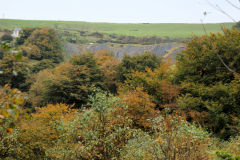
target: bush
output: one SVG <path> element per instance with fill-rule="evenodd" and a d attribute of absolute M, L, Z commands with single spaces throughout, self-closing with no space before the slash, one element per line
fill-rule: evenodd
<path fill-rule="evenodd" d="M 126 106 L 122 105 L 120 99 L 115 97 L 111 95 L 108 95 L 102 91 L 96 90 L 95 95 L 90 97 L 91 104 L 91 109 L 82 111 L 73 122 L 60 126 L 59 128 L 64 134 L 58 142 L 55 148 L 49 149 L 49 155 L 54 156 L 50 158 L 65 159 L 117 159 L 120 155 L 120 150 L 127 142 L 131 138 L 133 130 L 131 128 L 131 121 L 125 116 L 127 112 L 122 112 Z"/>
<path fill-rule="evenodd" d="M 3 159 L 14 156 L 15 152 L 16 152 L 14 148 L 18 145 L 17 140 L 17 133 L 14 129 L 16 126 L 19 127 L 17 123 L 16 123 L 22 110 L 22 106 L 24 102 L 24 95 L 19 91 L 15 89 L 11 89 L 7 86 L 3 87 L 5 88 L 0 88 L 0 139 L 0 158 Z"/>
<path fill-rule="evenodd" d="M 127 160 L 125 159 L 132 160 L 138 160 L 142 159 L 143 160 L 147 159 L 156 160 L 161 160 L 165 158 L 163 155 L 163 153 L 161 150 L 160 146 L 154 138 L 148 134 L 144 132 L 139 131 L 138 133 L 137 131 L 134 137 L 135 138 L 130 139 L 126 145 L 123 148 L 120 153 L 120 160 Z"/>
<path fill-rule="evenodd" d="M 164 118 L 160 117 L 159 117 L 154 120 L 155 125 L 153 127 L 155 131 L 155 140 L 158 144 L 163 154 L 163 158 L 161 159 L 182 159 L 180 160 L 197 159 L 201 160 L 208 159 L 212 159 L 212 155 L 209 151 L 213 149 L 214 147 L 214 141 L 210 139 L 210 137 L 208 133 L 202 129 L 190 124 L 184 120 L 180 117 L 176 116 L 170 116 L 170 115 Z"/>
<path fill-rule="evenodd" d="M 158 160 L 173 159 L 182 159 L 180 160 L 197 159 L 201 160 L 209 159 L 213 159 L 214 155 L 213 151 L 215 148 L 215 141 L 211 139 L 208 133 L 200 128 L 190 124 L 184 120 L 180 117 L 176 116 L 169 116 L 165 117 L 159 117 L 155 118 L 153 128 L 154 132 L 150 135 L 146 133 L 142 132 L 136 132 L 134 138 L 130 139 L 126 145 L 125 145 L 121 151 L 121 159 L 128 159 L 132 160 L 137 159 L 154 159 Z"/>
<path fill-rule="evenodd" d="M 18 130 L 17 137 L 17 145 L 13 147 L 15 151 L 14 156 L 17 159 L 47 159 L 47 150 L 55 146 L 55 144 L 61 136 L 61 134 L 58 130 L 58 122 L 66 123 L 73 120 L 76 114 L 67 106 L 63 104 L 58 104 L 56 105 L 48 105 L 43 108 L 37 108 L 37 112 L 32 114 L 30 118 L 22 119 Z"/>
<path fill-rule="evenodd" d="M 234 138 L 229 139 L 231 140 L 227 142 L 223 142 L 220 146 L 219 148 L 220 150 L 215 151 L 216 155 L 216 159 L 217 158 L 221 160 L 239 160 L 240 158 L 240 137 L 238 136 Z"/>

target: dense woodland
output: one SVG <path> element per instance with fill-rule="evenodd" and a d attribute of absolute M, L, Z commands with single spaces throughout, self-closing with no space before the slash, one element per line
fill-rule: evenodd
<path fill-rule="evenodd" d="M 124 160 L 139 160 L 143 159 L 150 160 L 204 160 L 208 159 L 231 160 L 240 160 L 240 31 L 236 28 L 226 29 L 221 33 L 207 35 L 200 37 L 192 37 L 186 44 L 186 49 L 177 55 L 176 62 L 145 52 L 133 57 L 125 55 L 121 61 L 115 58 L 112 53 L 104 50 L 92 53 L 81 53 L 69 59 L 63 56 L 62 44 L 54 29 L 46 28 L 23 28 L 19 38 L 13 39 L 10 35 L 6 34 L 1 37 L 0 63 L 0 159 L 13 160 L 53 159 L 62 160 L 88 159 L 105 160 L 115 159 Z"/>

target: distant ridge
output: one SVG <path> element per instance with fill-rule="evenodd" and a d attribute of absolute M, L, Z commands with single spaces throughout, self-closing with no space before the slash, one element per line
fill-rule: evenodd
<path fill-rule="evenodd" d="M 108 34 L 112 34 L 128 36 L 144 37 L 145 36 L 159 36 L 164 37 L 164 36 L 172 38 L 173 37 L 189 37 L 195 35 L 199 36 L 204 34 L 202 24 L 180 23 L 120 23 L 94 22 L 72 21 L 62 21 L 54 20 L 56 21 L 48 20 L 29 20 L 7 19 L 0 19 L 0 30 L 8 29 L 12 29 L 17 26 L 21 28 L 26 27 L 49 27 L 61 30 L 68 30 L 81 31 L 96 32 Z M 231 28 L 235 23 L 209 23 L 205 25 L 208 33 L 213 32 L 221 32 L 221 25 L 227 28 Z"/>

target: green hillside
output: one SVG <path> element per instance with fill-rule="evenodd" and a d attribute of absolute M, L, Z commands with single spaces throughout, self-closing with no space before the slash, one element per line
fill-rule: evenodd
<path fill-rule="evenodd" d="M 179 37 L 188 37 L 192 35 L 200 35 L 204 34 L 203 28 L 201 24 L 170 24 L 165 23 L 153 24 L 149 23 L 141 24 L 126 24 L 120 23 L 122 24 L 112 23 L 96 23 L 88 22 L 66 21 L 56 21 L 34 20 L 20 20 L 0 19 L 0 30 L 8 29 L 12 29 L 15 27 L 51 27 L 59 30 L 78 31 L 96 32 L 108 34 L 114 34 L 126 36 L 144 37 L 145 36 L 158 36 Z M 233 26 L 233 23 L 226 23 L 222 24 L 207 24 L 205 25 L 207 32 L 217 32 L 221 31 L 221 26 L 229 28 Z"/>

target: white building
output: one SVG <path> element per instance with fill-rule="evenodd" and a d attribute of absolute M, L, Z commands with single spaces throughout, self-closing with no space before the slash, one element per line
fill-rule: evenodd
<path fill-rule="evenodd" d="M 22 28 L 15 28 L 13 32 L 12 37 L 16 38 L 19 37 L 21 29 Z"/>

